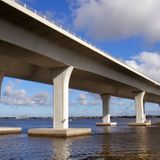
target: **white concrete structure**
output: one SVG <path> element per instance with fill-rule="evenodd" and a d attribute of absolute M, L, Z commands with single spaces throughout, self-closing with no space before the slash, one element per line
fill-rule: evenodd
<path fill-rule="evenodd" d="M 135 100 L 136 114 L 136 123 L 144 123 L 146 120 L 146 118 L 144 106 L 144 98 L 145 92 L 144 91 L 139 93 L 135 96 Z"/>
<path fill-rule="evenodd" d="M 102 104 L 102 109 L 103 119 L 102 123 L 98 123 L 95 125 L 100 126 L 110 126 L 118 124 L 115 122 L 111 122 L 110 117 L 110 104 L 111 94 L 105 93 L 107 94 L 101 94 Z"/>
<path fill-rule="evenodd" d="M 101 95 L 103 110 L 102 109 L 103 115 L 103 123 L 110 123 L 110 103 L 111 95 L 109 94 L 103 94 Z"/>
<path fill-rule="evenodd" d="M 22 132 L 22 129 L 20 128 L 4 127 L 0 127 L 0 135 L 9 134 L 17 134 Z"/>
<path fill-rule="evenodd" d="M 68 128 L 69 110 L 69 101 L 68 103 L 69 96 L 68 98 L 69 90 L 69 82 L 71 74 L 73 70 L 73 67 L 69 67 L 65 69 L 61 69 L 63 70 L 54 78 L 54 119 L 53 124 L 54 122 L 54 128 L 59 129 L 66 129 Z"/>
<path fill-rule="evenodd" d="M 55 100 L 54 113 L 54 125 L 55 129 L 62 129 L 66 130 L 68 127 L 68 87 L 95 93 L 101 95 L 109 93 L 113 96 L 132 99 L 136 99 L 136 114 L 138 123 L 145 123 L 145 116 L 142 107 L 142 101 L 146 101 L 160 103 L 160 84 L 135 70 L 124 63 L 118 60 L 87 42 L 58 26 L 52 21 L 47 20 L 46 16 L 42 17 L 37 11 L 28 10 L 26 5 L 21 5 L 12 0 L 0 0 L 0 72 L 4 73 L 5 76 L 18 78 L 28 80 L 50 84 L 54 83 L 55 87 L 54 96 Z M 107 99 L 105 102 L 107 107 L 104 110 L 104 116 L 109 121 L 108 104 Z M 135 93 L 146 93 L 143 95 L 135 95 Z"/>
<path fill-rule="evenodd" d="M 133 93 L 135 94 L 135 103 L 136 117 L 136 123 L 131 123 L 128 125 L 134 125 L 132 126 L 137 125 L 141 126 L 146 125 L 151 125 L 151 123 L 149 120 L 147 123 L 146 118 L 145 111 L 144 100 L 145 92 L 143 91 L 141 92 L 137 92 Z"/>
<path fill-rule="evenodd" d="M 29 129 L 28 131 L 28 135 L 31 136 L 38 136 L 47 137 L 45 136 L 50 137 L 65 138 L 69 137 L 78 136 L 82 135 L 81 136 L 87 135 L 91 133 L 91 129 L 89 128 L 76 128 L 60 129 L 44 128 L 37 128 L 35 129 Z"/>

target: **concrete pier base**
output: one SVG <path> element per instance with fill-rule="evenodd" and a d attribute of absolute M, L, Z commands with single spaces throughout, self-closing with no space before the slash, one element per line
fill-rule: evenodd
<path fill-rule="evenodd" d="M 35 129 L 29 129 L 28 131 L 28 135 L 31 136 L 36 136 L 49 137 L 64 138 L 76 136 L 87 135 L 91 134 L 91 129 L 89 128 L 74 128 L 62 129 L 46 128 L 39 128 Z"/>
<path fill-rule="evenodd" d="M 112 122 L 108 123 L 96 123 L 96 126 L 116 126 L 117 124 L 117 122 Z"/>
<path fill-rule="evenodd" d="M 151 122 L 145 122 L 143 123 L 130 123 L 127 125 L 132 126 L 150 126 L 151 124 Z"/>
<path fill-rule="evenodd" d="M 5 127 L 0 127 L 0 135 L 7 134 L 15 134 L 23 132 L 22 131 L 22 129 L 21 128 L 17 128 Z"/>

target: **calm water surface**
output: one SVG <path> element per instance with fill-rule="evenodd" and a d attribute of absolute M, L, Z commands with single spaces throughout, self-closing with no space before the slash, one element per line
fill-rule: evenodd
<path fill-rule="evenodd" d="M 129 122 L 134 121 L 134 119 L 117 119 L 113 119 L 120 124 L 116 127 L 96 127 L 95 123 L 100 120 L 96 119 L 92 119 L 84 120 L 85 119 L 77 120 L 73 120 L 70 124 L 71 127 L 91 127 L 94 133 L 90 136 L 85 136 L 65 139 L 47 138 L 27 137 L 27 129 L 37 127 L 52 127 L 52 120 L 46 119 L 31 119 L 27 120 L 23 119 L 15 120 L 0 120 L 0 126 L 6 126 L 23 127 L 23 133 L 16 135 L 6 135 L 0 136 L 0 160 L 64 160 L 96 160 L 94 159 L 101 160 L 160 160 L 160 127 L 156 126 L 144 127 L 128 127 L 127 124 Z M 156 118 L 151 120 L 156 121 Z"/>

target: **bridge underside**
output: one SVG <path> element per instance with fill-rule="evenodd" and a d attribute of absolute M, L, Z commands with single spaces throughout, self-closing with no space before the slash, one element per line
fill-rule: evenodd
<path fill-rule="evenodd" d="M 57 69 L 58 68 L 63 68 L 68 66 L 64 64 L 55 60 L 44 56 L 14 45 L 3 41 L 0 41 L 0 72 L 3 72 L 5 76 L 38 82 L 49 84 L 53 84 L 53 78 L 54 78 L 51 73 L 52 71 Z M 134 92 L 136 92 L 140 91 L 140 90 L 134 87 L 121 83 L 105 77 L 89 72 L 78 69 L 75 68 L 71 76 L 70 83 L 70 88 L 82 90 L 99 94 L 108 93 L 112 94 L 113 96 L 125 98 L 134 99 Z M 145 97 L 145 101 L 160 103 L 159 97 L 155 95 L 150 93 L 146 93 Z"/>

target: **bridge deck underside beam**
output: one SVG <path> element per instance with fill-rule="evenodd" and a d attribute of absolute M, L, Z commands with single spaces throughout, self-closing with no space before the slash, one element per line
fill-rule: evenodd
<path fill-rule="evenodd" d="M 72 43 L 76 46 L 68 47 L 65 45 L 63 45 L 54 39 L 48 39 L 47 37 L 39 35 L 38 33 L 33 33 L 33 30 L 27 29 L 17 24 L 10 22 L 7 21 L 2 19 L 0 19 L 0 27 L 1 25 L 0 34 L 0 39 L 13 45 L 18 46 L 34 53 L 36 53 L 42 56 L 44 56 L 67 65 L 68 66 L 72 66 L 75 68 L 88 72 L 93 72 L 93 73 L 103 77 L 112 79 L 114 81 L 137 88 L 146 92 L 155 94 L 160 95 L 159 88 L 153 84 L 153 83 L 133 72 L 132 72 L 121 66 L 112 65 L 110 60 L 106 58 L 105 58 L 99 54 L 94 54 L 97 52 L 92 51 L 93 53 L 88 48 L 75 42 Z M 52 31 L 52 29 L 48 29 L 48 33 L 45 35 L 49 35 L 50 30 L 51 31 L 54 38 L 54 33 Z M 66 39 L 66 44 L 68 44 L 67 40 L 68 40 L 67 36 L 64 40 Z"/>
<path fill-rule="evenodd" d="M 32 52 L 16 46 L 0 41 L 0 72 L 4 72 L 4 76 L 12 77 L 29 80 L 39 82 L 50 84 L 52 84 L 51 70 L 61 67 L 66 67 L 68 66 L 62 63 Z M 134 91 L 138 91 L 140 90 L 136 88 L 113 80 L 93 73 L 84 71 L 79 69 L 74 69 L 74 70 L 71 77 L 70 87 L 76 89 L 78 89 L 95 93 L 100 94 L 106 93 L 110 93 L 114 96 L 125 98 L 134 99 L 134 94 L 131 93 Z M 149 94 L 146 93 L 145 100 L 148 100 L 152 102 L 160 102 L 159 97 L 155 95 Z"/>
<path fill-rule="evenodd" d="M 70 84 L 71 88 L 80 89 L 97 93 L 101 94 L 110 91 L 113 96 L 123 97 L 128 98 L 134 98 L 131 92 L 138 91 L 145 91 L 146 93 L 147 100 L 151 100 L 153 102 L 159 102 L 160 100 L 157 98 L 160 94 L 160 88 L 156 86 L 150 81 L 137 74 L 129 69 L 124 67 L 110 59 L 103 56 L 96 51 L 89 48 L 75 40 L 74 40 L 68 35 L 64 34 L 53 27 L 38 17 L 34 17 L 34 14 L 25 13 L 6 3 L 0 1 L 0 5 L 2 9 L 0 11 L 0 55 L 5 56 L 9 59 L 3 62 L 8 63 L 8 64 L 1 63 L 0 70 L 5 71 L 5 75 L 8 76 L 52 84 L 52 80 L 50 77 L 50 70 L 57 67 L 72 66 L 76 69 L 71 77 L 71 82 Z M 84 85 L 90 81 L 92 85 Z M 79 85 L 79 79 L 80 79 L 83 85 Z M 93 75 L 93 77 L 87 77 L 87 75 Z M 98 87 L 94 86 L 97 82 Z M 17 61 L 12 59 L 16 58 Z M 11 70 L 14 68 L 14 71 Z"/>

